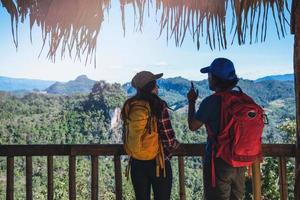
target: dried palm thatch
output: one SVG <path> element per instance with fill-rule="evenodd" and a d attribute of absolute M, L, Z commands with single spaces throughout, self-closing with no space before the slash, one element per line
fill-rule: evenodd
<path fill-rule="evenodd" d="M 86 55 L 86 63 L 88 58 L 92 58 L 95 52 L 98 34 L 99 32 L 104 18 L 103 15 L 104 10 L 109 8 L 110 4 L 110 0 L 19 0 L 15 1 L 9 0 L 0 0 L 11 16 L 12 32 L 16 48 L 18 45 L 17 28 L 19 21 L 24 22 L 25 17 L 29 16 L 30 26 L 31 31 L 34 25 L 35 24 L 40 27 L 42 31 L 43 49 L 47 41 L 49 41 L 49 48 L 47 56 L 50 59 L 55 62 L 56 57 L 59 47 L 61 47 L 61 55 L 62 59 L 67 51 L 71 57 L 73 54 L 75 58 L 81 59 L 81 55 Z"/>
<path fill-rule="evenodd" d="M 276 27 L 278 38 L 283 37 L 287 34 L 286 27 L 289 23 L 285 15 L 288 11 L 288 4 L 287 0 L 155 0 L 119 0 L 122 14 L 122 24 L 125 34 L 125 5 L 132 5 L 135 13 L 135 19 L 138 19 L 136 26 L 137 30 L 142 30 L 144 18 L 144 14 L 150 6 L 155 6 L 158 15 L 160 15 L 160 35 L 165 31 L 167 41 L 173 38 L 177 46 L 180 46 L 183 42 L 187 32 L 191 34 L 199 50 L 200 46 L 200 40 L 203 36 L 211 48 L 226 48 L 228 45 L 227 38 L 229 33 L 233 34 L 231 44 L 237 37 L 238 45 L 245 44 L 247 37 L 250 42 L 266 41 L 268 14 L 271 10 Z M 82 55 L 86 55 L 86 62 L 95 55 L 97 37 L 104 19 L 103 11 L 110 8 L 111 0 L 1 0 L 2 4 L 7 10 L 11 17 L 12 29 L 13 38 L 16 46 L 18 46 L 17 27 L 19 22 L 24 22 L 24 19 L 29 16 L 31 31 L 34 23 L 42 29 L 43 48 L 48 40 L 49 42 L 48 58 L 55 60 L 59 47 L 61 47 L 61 57 L 63 58 L 67 49 L 69 55 L 80 59 Z M 233 16 L 230 20 L 228 16 Z"/>

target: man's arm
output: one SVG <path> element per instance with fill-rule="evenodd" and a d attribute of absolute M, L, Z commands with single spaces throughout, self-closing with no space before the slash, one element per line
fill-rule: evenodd
<path fill-rule="evenodd" d="M 194 88 L 193 82 L 191 82 L 191 86 L 190 90 L 187 95 L 189 105 L 188 108 L 188 125 L 190 130 L 193 131 L 197 130 L 198 129 L 202 126 L 203 123 L 196 119 L 195 116 L 195 103 L 198 97 L 198 91 L 197 89 L 197 93 Z"/>
<path fill-rule="evenodd" d="M 195 117 L 195 101 L 190 101 L 189 99 L 188 114 L 188 124 L 189 128 L 191 131 L 195 131 L 200 128 L 203 124 L 200 120 L 199 122 Z"/>

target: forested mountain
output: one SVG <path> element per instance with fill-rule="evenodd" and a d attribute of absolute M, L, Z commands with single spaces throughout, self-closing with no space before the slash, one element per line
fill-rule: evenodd
<path fill-rule="evenodd" d="M 261 105 L 264 106 L 268 105 L 269 102 L 279 99 L 294 98 L 294 86 L 292 81 L 285 81 L 269 80 L 257 82 L 256 81 L 241 79 L 238 84 L 244 92 L 253 97 L 256 102 Z M 175 78 L 161 79 L 158 80 L 159 89 L 159 93 L 163 99 L 164 97 L 171 107 L 178 109 L 186 105 L 187 104 L 186 95 L 191 86 L 191 82 L 187 79 L 180 77 Z M 211 92 L 208 87 L 208 83 L 206 79 L 202 81 L 193 81 L 195 88 L 198 89 L 200 100 L 212 93 Z M 123 89 L 129 94 L 127 95 L 134 95 L 135 89 L 131 87 L 129 83 L 123 85 Z"/>
<path fill-rule="evenodd" d="M 52 94 L 62 94 L 66 95 L 75 94 L 89 94 L 87 93 L 91 92 L 92 88 L 96 81 L 89 79 L 86 75 L 82 75 L 80 76 L 79 76 L 74 80 L 69 81 L 65 83 L 57 82 L 45 89 L 46 92 Z"/>
<path fill-rule="evenodd" d="M 90 79 L 85 75 L 80 75 L 75 80 L 71 80 L 67 82 L 61 82 L 49 81 L 30 79 L 24 79 L 12 78 L 0 76 L 0 91 L 31 91 L 36 90 L 47 91 L 47 93 L 56 94 L 64 94 L 66 95 L 78 93 L 87 93 L 91 92 L 92 87 L 96 81 Z M 251 80 L 241 79 L 239 83 L 245 91 L 250 93 L 256 96 L 256 92 L 261 92 L 261 90 L 269 90 L 272 86 L 271 90 L 279 95 L 284 96 L 290 92 L 284 92 L 285 88 L 290 88 L 289 91 L 291 91 L 293 87 L 293 74 L 286 74 L 284 75 L 279 75 L 269 76 L 263 77 L 253 81 Z M 170 98 L 170 103 L 178 102 L 182 100 L 188 90 L 190 86 L 190 80 L 180 77 L 173 77 L 175 78 L 160 79 L 158 82 L 161 88 L 162 95 Z M 206 79 L 202 81 L 193 81 L 198 88 L 201 96 L 206 96 L 210 93 L 208 89 L 207 83 Z M 130 87 L 130 83 L 127 83 L 122 86 L 128 94 L 131 95 L 134 93 L 134 89 Z M 267 99 L 263 99 L 264 103 L 268 101 Z M 269 94 L 265 96 L 268 98 Z M 277 93 L 277 87 L 279 91 Z M 281 86 L 279 85 L 284 84 Z"/>
<path fill-rule="evenodd" d="M 122 143 L 121 123 L 117 120 L 112 125 L 112 120 L 118 112 L 128 95 L 134 95 L 134 89 L 128 84 L 109 84 L 103 81 L 94 82 L 89 90 L 82 93 L 71 94 L 78 87 L 78 83 L 93 82 L 84 76 L 62 85 L 59 89 L 52 91 L 67 91 L 57 94 L 29 93 L 23 96 L 19 97 L 7 92 L 0 92 L 0 144 L 57 144 Z M 266 127 L 263 137 L 264 143 L 282 143 L 293 142 L 295 111 L 295 106 L 293 82 L 289 81 L 280 82 L 275 80 L 257 82 L 243 79 L 238 83 L 244 91 L 253 97 L 259 103 L 263 105 L 269 119 L 269 123 Z M 186 94 L 190 87 L 190 81 L 180 77 L 159 80 L 160 94 L 175 110 L 170 112 L 173 127 L 180 142 L 187 143 L 200 143 L 206 141 L 206 134 L 204 129 L 194 132 L 189 131 L 187 124 Z M 201 158 L 193 157 L 185 159 L 187 199 L 199 199 L 203 196 L 202 167 Z M 265 199 L 278 199 L 279 195 L 277 183 L 278 177 L 276 160 L 266 157 L 262 169 L 265 175 L 262 188 Z M 114 199 L 113 162 L 111 158 L 105 157 L 100 160 L 100 199 Z M 55 157 L 55 178 L 54 176 L 55 190 L 55 199 L 68 199 L 67 185 L 68 161 L 66 157 Z M 34 161 L 33 191 L 34 199 L 45 199 L 47 194 L 46 185 L 47 180 L 46 171 L 46 159 L 38 156 Z M 77 187 L 81 189 L 77 199 L 90 199 L 90 157 L 77 157 Z M 18 157 L 15 161 L 15 199 L 25 199 L 24 158 Z M 0 199 L 5 199 L 5 184 L 6 162 L 5 158 L 0 158 Z M 178 180 L 177 157 L 172 160 L 173 165 L 174 183 L 172 195 L 172 199 L 178 199 Z M 200 100 L 211 93 L 208 89 L 207 81 L 194 81 L 195 87 L 199 90 Z M 133 193 L 130 181 L 123 180 L 123 191 L 127 200 L 133 199 Z M 290 184 L 293 180 L 293 161 L 288 160 L 288 178 Z M 292 186 L 289 186 L 289 197 L 292 198 Z M 122 168 L 125 168 L 126 162 L 122 159 Z"/>
<path fill-rule="evenodd" d="M 294 74 L 286 74 L 282 75 L 275 75 L 267 76 L 257 79 L 256 82 L 264 81 L 269 80 L 285 81 L 294 81 Z"/>

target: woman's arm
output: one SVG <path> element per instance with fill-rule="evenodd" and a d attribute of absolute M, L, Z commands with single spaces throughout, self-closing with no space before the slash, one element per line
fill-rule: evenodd
<path fill-rule="evenodd" d="M 163 145 L 171 148 L 177 148 L 179 144 L 175 136 L 175 133 L 172 127 L 169 115 L 168 110 L 166 106 L 164 106 L 162 111 L 161 118 L 158 119 L 159 131 L 160 135 Z"/>

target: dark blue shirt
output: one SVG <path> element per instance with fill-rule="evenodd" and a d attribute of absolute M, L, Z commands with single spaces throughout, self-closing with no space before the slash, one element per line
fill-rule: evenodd
<path fill-rule="evenodd" d="M 219 133 L 220 125 L 220 113 L 221 97 L 214 95 L 209 95 L 211 96 L 206 97 L 201 103 L 197 112 L 196 113 L 195 118 L 199 121 L 209 126 L 214 135 Z M 210 161 L 211 159 L 212 146 L 212 142 L 207 136 L 206 148 L 205 157 L 205 161 Z"/>

